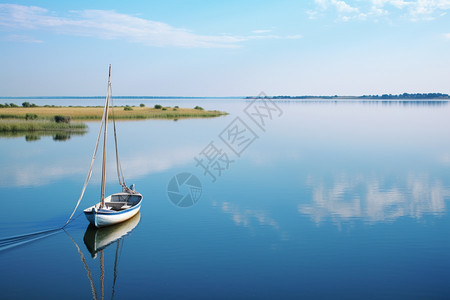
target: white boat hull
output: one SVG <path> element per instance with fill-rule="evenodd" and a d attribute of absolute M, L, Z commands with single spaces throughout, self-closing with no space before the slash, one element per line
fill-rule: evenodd
<path fill-rule="evenodd" d="M 131 196 L 135 196 L 140 197 L 140 200 L 132 205 L 120 210 L 109 209 L 109 205 L 115 202 L 111 202 L 111 197 L 118 195 L 123 195 L 123 193 L 119 193 L 110 196 L 105 199 L 105 207 L 100 209 L 101 203 L 98 203 L 84 210 L 85 215 L 89 222 L 93 225 L 99 228 L 123 222 L 131 218 L 137 214 L 140 210 L 142 199 L 142 194 L 131 194 Z"/>
<path fill-rule="evenodd" d="M 102 228 L 96 228 L 95 226 L 89 225 L 84 235 L 83 240 L 89 252 L 91 253 L 92 257 L 95 257 L 97 252 L 99 252 L 113 243 L 121 239 L 127 235 L 136 228 L 139 223 L 140 219 L 140 213 L 137 213 L 135 216 L 121 223 L 115 225 Z"/>

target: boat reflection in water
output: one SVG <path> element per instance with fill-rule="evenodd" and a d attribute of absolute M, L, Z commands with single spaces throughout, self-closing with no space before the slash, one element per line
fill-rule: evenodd
<path fill-rule="evenodd" d="M 133 230 L 138 224 L 140 220 L 140 213 L 138 212 L 135 216 L 128 220 L 124 222 L 114 225 L 108 227 L 96 228 L 94 225 L 90 224 L 86 230 L 83 240 L 88 250 L 91 254 L 93 258 L 96 258 L 97 253 L 103 250 L 103 249 L 116 242 L 119 245 L 120 240 Z"/>
<path fill-rule="evenodd" d="M 100 257 L 100 295 L 98 295 L 94 282 L 93 276 L 88 264 L 81 250 L 75 241 L 69 236 L 71 238 L 75 245 L 86 270 L 88 278 L 90 282 L 92 294 L 94 300 L 100 299 L 104 300 L 104 280 L 105 276 L 104 257 L 104 250 L 109 246 L 116 243 L 116 247 L 114 263 L 114 270 L 112 288 L 111 299 L 114 299 L 116 281 L 118 273 L 118 264 L 119 258 L 123 245 L 124 239 L 130 232 L 136 228 L 140 221 L 140 212 L 127 221 L 111 226 L 101 228 L 97 228 L 90 224 L 86 230 L 83 240 L 93 259 L 96 259 L 98 253 Z"/>

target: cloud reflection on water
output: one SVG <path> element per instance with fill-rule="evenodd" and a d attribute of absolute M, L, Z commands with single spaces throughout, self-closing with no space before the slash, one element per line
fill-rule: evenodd
<path fill-rule="evenodd" d="M 446 207 L 445 198 L 450 196 L 450 190 L 444 188 L 441 182 L 426 175 L 410 174 L 402 178 L 396 178 L 390 182 L 382 178 L 362 176 L 351 177 L 345 174 L 334 177 L 331 183 L 326 183 L 323 179 L 309 178 L 307 184 L 312 190 L 312 204 L 298 204 L 298 213 L 308 215 L 318 224 L 329 219 L 338 224 L 353 219 L 359 219 L 369 222 L 392 221 L 401 217 L 407 216 L 419 219 L 424 215 L 429 214 L 437 215 L 445 213 Z"/>
<path fill-rule="evenodd" d="M 253 236 L 259 227 L 267 226 L 270 227 L 279 235 L 281 240 L 288 240 L 288 234 L 282 229 L 277 221 L 272 217 L 269 214 L 266 210 L 257 208 L 253 208 L 243 207 L 240 205 L 227 201 L 221 202 L 213 201 L 212 205 L 221 209 L 223 213 L 230 215 L 232 220 L 236 226 L 244 227 L 249 229 Z"/>
<path fill-rule="evenodd" d="M 14 164 L 8 164 L 2 168 L 2 172 L 0 172 L 0 187 L 16 187 L 39 186 L 50 184 L 54 182 L 71 178 L 75 176 L 85 176 L 89 168 L 89 161 L 86 161 L 79 157 L 68 159 L 62 157 L 58 159 L 42 159 L 42 153 L 38 153 L 20 161 L 14 161 Z M 190 163 L 192 159 L 192 153 L 198 150 L 194 148 L 185 147 L 179 148 L 149 152 L 138 152 L 128 153 L 121 161 L 122 166 L 126 179 L 135 179 L 156 172 L 161 172 L 179 166 Z M 109 155 L 107 165 L 107 183 L 117 181 L 115 159 L 113 155 Z M 91 181 L 92 183 L 97 184 L 101 182 L 99 164 L 101 157 L 97 156 Z"/>

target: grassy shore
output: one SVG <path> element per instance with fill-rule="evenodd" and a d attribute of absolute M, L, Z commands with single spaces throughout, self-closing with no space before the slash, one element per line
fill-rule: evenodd
<path fill-rule="evenodd" d="M 7 108 L 0 108 L 0 119 L 14 118 L 17 119 L 25 119 L 27 114 L 33 114 L 37 115 L 38 119 L 52 119 L 56 116 L 69 116 L 73 120 L 100 120 L 103 112 L 103 107 L 9 107 Z M 215 110 L 211 111 L 200 109 L 178 108 L 164 107 L 157 109 L 158 108 L 138 107 L 128 107 L 127 111 L 122 107 L 115 107 L 113 111 L 115 119 L 147 119 L 151 118 L 166 119 L 193 118 L 218 117 L 219 116 L 226 115 L 227 113 Z M 110 116 L 112 116 L 112 112 L 110 110 Z"/>
<path fill-rule="evenodd" d="M 31 120 L 9 119 L 0 119 L 0 132 L 28 132 L 51 131 L 53 132 L 58 131 L 70 131 L 85 132 L 87 129 L 87 125 L 82 123 L 59 123 L 47 120 Z"/>

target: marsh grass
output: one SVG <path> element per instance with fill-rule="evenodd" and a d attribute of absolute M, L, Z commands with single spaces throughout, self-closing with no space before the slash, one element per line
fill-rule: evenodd
<path fill-rule="evenodd" d="M 70 117 L 73 120 L 100 120 L 103 112 L 103 107 L 20 107 L 10 108 L 0 108 L 0 119 L 25 119 L 27 113 L 30 114 L 36 114 L 40 120 L 44 119 L 51 120 L 57 115 Z M 114 108 L 114 117 L 117 119 L 148 119 L 152 118 L 159 119 L 190 118 L 201 118 L 216 117 L 224 115 L 228 113 L 215 110 L 212 111 L 186 108 L 179 108 L 175 111 L 171 111 L 147 107 L 133 107 L 133 110 L 126 110 L 118 108 Z M 112 112 L 110 112 L 110 117 L 112 116 Z"/>
<path fill-rule="evenodd" d="M 87 129 L 87 125 L 82 123 L 58 123 L 47 120 L 28 120 L 6 119 L 0 119 L 0 132 L 4 133 L 9 132 L 15 133 L 16 132 L 29 132 L 52 131 L 78 131 L 85 132 Z"/>

